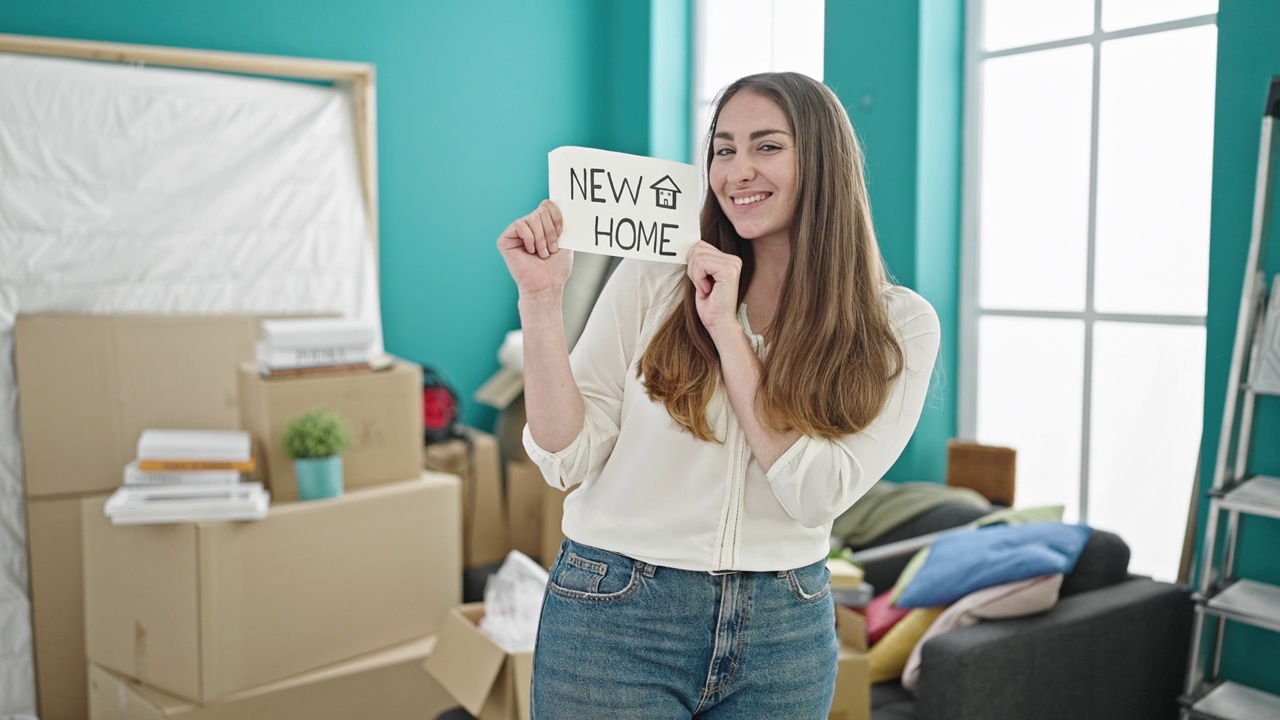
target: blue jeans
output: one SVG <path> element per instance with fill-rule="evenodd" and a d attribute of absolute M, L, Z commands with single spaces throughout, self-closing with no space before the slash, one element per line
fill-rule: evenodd
<path fill-rule="evenodd" d="M 829 716 L 837 668 L 837 644 L 826 560 L 799 569 L 776 572 L 737 572 L 719 575 L 659 567 L 566 539 L 550 571 L 533 661 L 532 720 L 719 720 L 756 719 L 821 720 Z"/>

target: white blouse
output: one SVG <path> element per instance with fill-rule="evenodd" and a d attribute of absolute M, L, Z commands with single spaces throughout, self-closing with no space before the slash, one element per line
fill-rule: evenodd
<path fill-rule="evenodd" d="M 708 408 L 708 418 L 719 443 L 698 440 L 673 421 L 663 404 L 650 400 L 635 371 L 651 338 L 681 298 L 685 266 L 627 259 L 618 267 L 601 294 L 570 359 L 573 373 L 585 405 L 585 423 L 573 442 L 555 454 L 538 447 L 525 427 L 524 445 L 550 485 L 563 489 L 582 484 L 565 499 L 563 530 L 570 539 L 660 566 L 699 571 L 777 571 L 803 567 L 827 556 L 832 522 L 878 481 L 900 455 L 918 423 L 941 338 L 937 317 L 930 304 L 912 290 L 887 284 L 881 294 L 904 352 L 905 366 L 881 414 L 863 431 L 834 440 L 802 435 L 767 471 L 754 457 L 721 383 Z M 738 316 L 758 355 L 765 355 L 764 338 L 751 332 L 743 304 Z"/>

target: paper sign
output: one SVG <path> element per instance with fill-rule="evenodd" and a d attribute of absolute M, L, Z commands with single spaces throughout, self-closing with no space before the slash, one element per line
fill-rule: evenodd
<path fill-rule="evenodd" d="M 548 157 L 550 198 L 559 208 L 563 216 L 563 228 L 559 242 L 560 246 L 578 251 L 674 263 L 684 263 L 686 254 L 699 238 L 698 168 L 689 164 L 581 147 L 565 146 L 551 151 Z"/>

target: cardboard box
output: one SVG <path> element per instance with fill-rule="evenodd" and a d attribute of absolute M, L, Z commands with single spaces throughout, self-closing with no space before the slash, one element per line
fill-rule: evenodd
<path fill-rule="evenodd" d="M 509 522 L 512 547 L 534 559 L 540 559 L 542 554 L 543 500 L 547 484 L 537 466 L 530 461 L 507 462 L 506 469 L 507 511 Z"/>
<path fill-rule="evenodd" d="M 344 487 L 351 488 L 398 481 L 420 472 L 423 439 L 421 367 L 399 360 L 386 370 L 263 379 L 253 363 L 240 364 L 238 371 L 241 427 L 252 434 L 256 461 L 255 479 L 266 484 L 275 502 L 298 499 L 293 460 L 285 455 L 280 439 L 288 422 L 316 406 L 324 406 L 343 416 L 355 438 L 355 446 L 343 453 Z"/>
<path fill-rule="evenodd" d="M 235 369 L 240 362 L 252 359 L 262 318 L 249 316 L 83 316 L 21 315 L 15 325 L 15 355 L 27 496 L 35 498 L 109 491 L 121 485 L 123 467 L 134 458 L 138 436 L 144 428 L 237 429 L 240 423 Z"/>
<path fill-rule="evenodd" d="M 84 716 L 95 720 L 161 720 L 165 718 L 180 718 L 184 720 L 349 720 L 353 718 L 375 718 L 379 720 L 434 720 L 441 712 L 456 705 L 438 684 L 422 676 L 421 664 L 434 648 L 435 637 L 429 637 L 229 696 L 202 707 L 145 685 L 138 684 L 96 665 L 89 667 L 89 710 Z"/>
<path fill-rule="evenodd" d="M 947 444 L 946 485 L 973 489 L 991 502 L 1013 507 L 1016 487 L 1016 451 L 1011 448 L 986 445 L 952 439 Z"/>
<path fill-rule="evenodd" d="M 41 720 L 81 720 L 88 715 L 83 595 L 81 498 L 28 499 L 26 503 L 27 537 L 38 713 Z M 106 495 L 100 495 L 97 500 L 105 501 Z"/>
<path fill-rule="evenodd" d="M 870 720 L 871 715 L 870 696 L 870 671 L 865 620 L 860 614 L 841 606 L 836 605 L 836 621 L 840 645 L 838 659 L 839 663 L 832 709 L 827 720 Z"/>
<path fill-rule="evenodd" d="M 510 655 L 479 631 L 479 623 L 484 615 L 483 603 L 473 603 L 453 608 L 440 631 L 436 649 L 423 665 L 424 669 L 472 715 L 479 720 L 529 720 L 533 652 Z"/>
<path fill-rule="evenodd" d="M 523 392 L 517 398 L 501 408 L 495 421 L 495 433 L 499 439 L 499 444 L 504 460 L 508 462 L 532 462 L 523 444 L 523 434 L 527 421 L 527 417 Z"/>
<path fill-rule="evenodd" d="M 425 472 L 420 479 L 358 491 L 330 500 L 275 504 L 263 521 L 194 523 L 147 526 L 113 526 L 103 514 L 102 501 L 85 501 L 83 521 L 86 647 L 89 661 L 179 697 L 201 703 L 433 633 L 461 597 L 459 483 L 453 476 Z"/>
<path fill-rule="evenodd" d="M 452 440 L 426 445 L 423 450 L 423 467 L 429 470 L 457 475 L 462 481 L 463 566 L 469 568 L 502 562 L 511 548 L 505 502 L 503 498 L 500 456 L 496 436 L 469 428 L 464 428 L 468 440 Z"/>
<path fill-rule="evenodd" d="M 564 509 L 564 503 L 568 495 L 575 490 L 576 486 L 568 491 L 562 491 L 544 481 L 544 487 L 542 503 L 540 560 L 545 568 L 549 569 L 555 560 L 565 536 L 562 528 Z"/>

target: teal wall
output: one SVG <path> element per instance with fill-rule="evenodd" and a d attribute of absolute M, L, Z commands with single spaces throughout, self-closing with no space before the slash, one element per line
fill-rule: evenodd
<path fill-rule="evenodd" d="M 649 152 L 651 156 L 683 162 L 691 162 L 690 129 L 692 95 L 693 31 L 693 3 L 689 0 L 660 0 L 653 3 L 650 51 L 651 55 L 650 118 Z"/>
<path fill-rule="evenodd" d="M 945 475 L 946 441 L 956 434 L 956 393 L 958 330 L 958 288 L 963 77 L 963 0 L 912 0 L 908 2 L 830 1 L 826 5 L 824 79 L 845 105 L 865 149 L 867 177 L 876 231 L 888 267 L 898 282 L 916 290 L 933 304 L 942 325 L 942 346 L 930 394 L 915 436 L 887 478 L 896 481 L 942 481 Z"/>
<path fill-rule="evenodd" d="M 462 394 L 468 423 L 490 428 L 494 413 L 470 400 L 471 394 L 497 367 L 496 352 L 506 331 L 518 327 L 515 290 L 493 245 L 507 222 L 532 209 L 546 194 L 546 152 L 567 143 L 646 154 L 656 127 L 660 140 L 676 126 L 677 142 L 685 142 L 688 112 L 677 118 L 678 108 L 651 108 L 651 84 L 666 92 L 688 93 L 687 74 L 664 69 L 659 82 L 651 83 L 651 41 L 688 47 L 689 0 L 635 0 L 623 3 L 568 0 L 535 3 L 518 0 L 221 0 L 217 2 L 160 2 L 153 0 L 31 0 L 5 3 L 0 15 L 0 32 L 368 62 L 377 64 L 382 308 L 387 351 L 440 369 Z"/>
<path fill-rule="evenodd" d="M 1258 160 L 1261 114 L 1270 77 L 1280 72 L 1280 4 L 1270 0 L 1221 0 L 1218 15 L 1218 46 L 1206 363 L 1204 429 L 1198 538 L 1203 538 L 1208 504 L 1203 491 L 1212 486 L 1213 467 L 1215 463 L 1250 233 L 1255 179 Z M 1224 677 L 1280 695 L 1280 634 L 1228 624 L 1222 669 Z M 1280 521 L 1263 518 L 1244 518 L 1236 566 L 1237 575 L 1280 585 Z M 1264 398 L 1255 428 L 1254 469 L 1269 474 L 1280 474 L 1280 412 L 1280 399 Z M 1280 238 L 1271 233 L 1269 277 L 1280 271 Z M 1271 206 L 1280 210 L 1274 197 Z"/>

